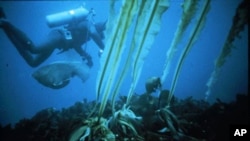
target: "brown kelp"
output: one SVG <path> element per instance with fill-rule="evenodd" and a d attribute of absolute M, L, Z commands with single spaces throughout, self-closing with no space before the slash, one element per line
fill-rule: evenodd
<path fill-rule="evenodd" d="M 111 141 L 115 141 L 115 136 L 108 127 L 107 124 L 107 120 L 103 118 L 98 119 L 96 118 L 90 118 L 84 121 L 83 120 L 83 125 L 73 131 L 69 138 L 69 141 L 74 141 L 78 140 L 81 141 L 85 141 L 85 139 L 90 140 L 100 140 Z"/>
<path fill-rule="evenodd" d="M 133 111 L 128 108 L 127 109 L 125 104 L 122 109 L 115 112 L 111 118 L 109 119 L 108 124 L 109 128 L 116 134 L 121 135 L 117 138 L 126 138 L 124 137 L 136 138 L 136 140 L 141 141 L 145 140 L 139 135 L 138 130 L 140 130 L 141 126 L 142 117 L 139 117 L 135 115 Z"/>
<path fill-rule="evenodd" d="M 155 36 L 157 35 L 160 29 L 161 23 L 161 18 L 162 14 L 166 11 L 169 6 L 169 2 L 166 0 L 158 0 L 150 2 L 151 1 L 142 1 L 138 19 L 137 19 L 135 31 L 133 41 L 131 45 L 131 47 L 136 47 L 134 53 L 133 57 L 132 70 L 132 83 L 128 94 L 127 105 L 129 102 L 132 94 L 133 94 L 141 73 L 143 66 L 145 57 L 146 57 L 154 41 Z"/>
<path fill-rule="evenodd" d="M 206 84 L 208 88 L 205 94 L 205 98 L 206 100 L 209 96 L 210 95 L 213 84 L 215 83 L 218 77 L 221 67 L 225 64 L 227 57 L 231 54 L 232 50 L 235 46 L 234 47 L 233 43 L 237 36 L 238 38 L 240 33 L 244 28 L 244 27 L 248 22 L 248 6 L 247 0 L 243 0 L 239 5 L 236 10 L 235 16 L 233 18 L 233 22 L 230 30 L 226 40 L 222 49 L 219 55 L 215 61 L 214 68 L 214 69 L 209 79 Z"/>
<path fill-rule="evenodd" d="M 194 24 L 193 28 L 192 28 L 190 36 L 186 45 L 184 48 L 184 49 L 177 64 L 177 65 L 173 78 L 170 90 L 170 93 L 168 99 L 168 103 L 169 105 L 171 100 L 175 89 L 178 78 L 178 77 L 180 73 L 181 68 L 184 62 L 184 60 L 188 54 L 194 43 L 196 41 L 201 30 L 204 26 L 205 20 L 205 18 L 208 12 L 210 4 L 210 0 L 205 0 L 201 8 L 200 12 L 197 17 L 197 21 Z M 166 71 L 168 71 L 168 67 L 167 70 L 163 70 Z M 182 16 L 186 16 L 185 14 Z M 164 76 L 163 77 L 164 79 Z"/>
<path fill-rule="evenodd" d="M 111 8 L 110 15 L 107 27 L 107 33 L 109 36 L 108 40 L 106 41 L 106 45 L 104 53 L 101 59 L 101 68 L 100 68 L 97 80 L 96 89 L 97 96 L 97 100 L 99 100 L 100 95 L 102 94 L 103 98 L 102 96 L 101 104 L 99 112 L 99 118 L 101 117 L 106 105 L 108 99 L 113 89 L 116 76 L 117 78 L 117 73 L 124 48 L 124 42 L 126 41 L 127 35 L 128 30 L 133 18 L 134 13 L 135 14 L 138 1 L 123 1 L 122 7 L 120 12 L 117 17 L 115 17 L 114 6 L 115 1 L 111 1 Z"/>
<path fill-rule="evenodd" d="M 99 117 L 101 117 L 106 105 L 107 100 L 112 93 L 113 102 L 120 88 L 120 86 L 123 81 L 132 58 L 133 58 L 132 75 L 132 83 L 130 88 L 128 101 L 133 92 L 141 73 L 142 68 L 144 60 L 154 40 L 154 38 L 160 30 L 160 18 L 163 13 L 168 7 L 168 1 L 166 0 L 146 1 L 137 0 L 133 1 L 123 1 L 121 10 L 117 17 L 115 17 L 114 13 L 114 7 L 111 10 L 109 20 L 107 27 L 107 33 L 109 37 L 106 42 L 105 50 L 101 60 L 101 67 L 98 75 L 96 88 L 97 98 L 98 101 L 101 94 L 102 96 L 101 104 L 99 112 Z M 133 29 L 131 25 L 133 17 L 135 20 L 135 27 L 131 45 L 127 47 L 129 51 L 129 55 L 127 57 L 122 56 L 125 47 L 125 43 L 127 36 L 128 30 Z M 120 64 L 121 58 L 127 61 L 121 68 Z M 118 77 L 117 75 L 119 69 L 123 70 Z M 111 2 L 111 8 L 114 4 L 114 2 Z M 138 15 L 134 15 L 138 12 Z"/>
<path fill-rule="evenodd" d="M 175 33 L 174 38 L 167 52 L 166 53 L 166 58 L 164 66 L 163 73 L 161 79 L 162 83 L 164 82 L 169 72 L 171 62 L 173 57 L 177 50 L 177 46 L 181 39 L 182 39 L 183 35 L 183 34 L 186 30 L 188 26 L 191 22 L 192 19 L 197 11 L 197 8 L 198 0 L 184 0 L 184 4 L 183 2 L 182 7 L 183 10 L 181 18 L 179 22 L 178 27 Z"/>

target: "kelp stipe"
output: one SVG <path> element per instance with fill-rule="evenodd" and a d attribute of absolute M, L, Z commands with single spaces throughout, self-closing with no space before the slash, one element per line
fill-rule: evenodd
<path fill-rule="evenodd" d="M 110 15 L 107 27 L 108 37 L 109 37 L 107 41 L 106 40 L 106 45 L 104 53 L 101 59 L 101 66 L 97 79 L 96 90 L 97 96 L 97 100 L 99 100 L 101 93 L 102 95 L 101 105 L 98 114 L 99 120 L 102 115 L 104 111 L 109 96 L 114 88 L 114 83 L 119 66 L 122 55 L 124 48 L 123 46 L 125 41 L 127 37 L 127 32 L 129 28 L 128 28 L 132 21 L 133 16 L 135 12 L 136 2 L 138 1 L 123 1 L 122 7 L 120 13 L 119 13 L 117 18 L 114 18 L 114 7 L 111 7 L 111 15 Z M 111 6 L 114 6 L 115 1 L 111 1 Z"/>
<path fill-rule="evenodd" d="M 214 69 L 209 79 L 206 84 L 207 86 L 208 87 L 206 92 L 205 93 L 205 100 L 207 100 L 211 92 L 211 90 L 213 86 L 217 80 L 221 67 L 223 66 L 226 61 L 227 57 L 231 54 L 233 47 L 234 49 L 233 41 L 234 41 L 236 37 L 238 37 L 241 31 L 243 31 L 244 27 L 248 22 L 248 6 L 247 0 L 243 0 L 239 5 L 236 10 L 235 16 L 234 16 L 232 25 L 226 40 L 222 49 L 218 57 L 215 61 Z"/>
<path fill-rule="evenodd" d="M 161 16 L 168 6 L 168 1 L 166 0 L 145 1 L 141 0 L 136 0 L 134 1 L 123 1 L 123 5 L 121 10 L 117 18 L 114 18 L 114 15 L 110 15 L 109 21 L 107 29 L 107 33 L 105 33 L 109 35 L 108 41 L 107 39 L 105 50 L 101 60 L 101 67 L 98 75 L 96 87 L 97 99 L 99 99 L 102 94 L 101 105 L 99 112 L 99 118 L 101 117 L 106 105 L 108 99 L 111 93 L 112 95 L 112 102 L 114 106 L 114 100 L 118 92 L 126 74 L 129 67 L 132 67 L 132 83 L 130 87 L 129 94 L 127 102 L 128 104 L 130 98 L 133 93 L 135 87 L 140 76 L 144 60 L 154 40 L 154 38 L 160 30 L 160 20 Z M 124 43 L 127 37 L 127 31 L 130 29 L 132 20 L 137 11 L 139 11 L 136 19 L 136 25 L 133 37 L 132 38 L 132 42 L 128 49 L 129 53 L 127 57 L 122 55 L 124 47 Z M 121 57 L 125 60 L 125 65 L 121 66 L 119 64 Z M 120 67 L 122 71 L 118 78 L 117 72 Z M 133 62 L 132 66 L 130 66 L 131 58 L 133 58 Z M 112 9 L 110 13 L 115 13 Z"/>
<path fill-rule="evenodd" d="M 130 85 L 130 89 L 128 95 L 127 102 L 125 103 L 129 104 L 130 99 L 133 93 L 138 81 L 140 77 L 144 62 L 144 60 L 148 54 L 149 51 L 154 41 L 155 37 L 158 33 L 160 29 L 161 23 L 161 18 L 162 14 L 166 11 L 169 6 L 169 4 L 168 0 L 142 1 L 144 0 L 142 0 L 140 10 L 137 21 L 135 29 L 135 31 L 133 39 L 131 46 L 131 48 L 135 48 L 134 55 L 133 53 L 132 74 L 132 84 Z"/>
<path fill-rule="evenodd" d="M 194 23 L 194 27 L 193 28 L 191 31 L 190 38 L 189 36 L 188 42 L 184 48 L 184 49 L 177 64 L 177 65 L 173 78 L 172 82 L 168 99 L 168 105 L 166 106 L 169 106 L 171 100 L 174 92 L 175 90 L 176 85 L 181 68 L 184 62 L 184 60 L 188 54 L 194 43 L 198 37 L 201 30 L 204 26 L 205 20 L 205 18 L 209 10 L 210 4 L 210 0 L 206 0 L 201 8 L 201 11 L 198 16 L 197 19 L 196 23 Z"/>
<path fill-rule="evenodd" d="M 145 56 L 146 58 L 147 53 L 144 53 L 143 57 L 140 57 L 140 59 L 136 58 L 139 56 L 138 54 L 139 54 L 146 50 L 149 50 L 149 47 L 151 47 L 152 43 L 147 42 L 147 40 L 151 35 L 153 32 L 153 37 L 156 36 L 159 31 L 159 27 L 154 27 L 156 26 L 160 26 L 160 19 L 163 12 L 167 9 L 168 5 L 168 1 L 164 0 L 159 0 L 161 1 L 156 1 L 152 2 L 148 1 L 138 1 L 138 12 L 137 17 L 135 23 L 135 29 L 133 33 L 132 42 L 129 48 L 128 55 L 125 62 L 125 65 L 121 66 L 121 73 L 118 81 L 116 84 L 112 98 L 112 105 L 114 105 L 115 99 L 115 98 L 126 75 L 129 68 L 129 67 L 133 67 L 132 68 L 134 73 L 134 67 L 136 65 L 130 66 L 132 62 L 136 63 L 140 60 L 142 62 L 140 67 L 142 68 L 144 59 Z M 126 105 L 129 105 L 129 102 L 140 75 L 135 75 L 138 77 L 136 78 L 133 72 L 132 77 L 132 83 L 129 90 Z M 138 45 L 138 40 L 141 35 L 147 36 L 143 46 Z M 145 25 L 151 27 L 150 31 L 149 32 L 145 29 Z M 142 49 L 137 49 L 140 47 Z M 150 24 L 145 24 L 145 23 L 149 23 Z M 153 30 L 152 26 L 154 26 Z M 154 40 L 150 40 L 151 42 Z M 137 56 L 137 57 L 133 57 L 133 56 Z M 144 21 L 149 21 L 147 22 Z M 149 46 L 147 47 L 144 46 Z M 114 106 L 113 109 L 114 111 Z"/>
<path fill-rule="evenodd" d="M 182 5 L 183 13 L 182 11 L 182 16 L 179 22 L 178 27 L 176 31 L 173 39 L 171 43 L 170 47 L 166 53 L 166 58 L 164 66 L 163 71 L 161 78 L 162 83 L 164 83 L 167 76 L 169 72 L 169 70 L 171 63 L 173 57 L 177 50 L 177 46 L 179 42 L 180 42 L 183 37 L 183 34 L 186 30 L 188 26 L 191 22 L 192 19 L 197 11 L 197 8 L 198 0 L 184 0 L 184 2 Z"/>

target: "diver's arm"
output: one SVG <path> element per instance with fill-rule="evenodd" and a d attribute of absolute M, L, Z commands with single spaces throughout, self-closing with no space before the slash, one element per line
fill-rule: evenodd
<path fill-rule="evenodd" d="M 91 37 L 101 50 L 105 49 L 104 48 L 104 43 L 103 43 L 101 35 L 99 34 L 94 25 L 91 25 L 89 28 L 90 35 Z"/>
<path fill-rule="evenodd" d="M 87 62 L 87 65 L 90 67 L 94 66 L 93 65 L 92 59 L 90 55 L 86 52 L 79 46 L 80 47 L 76 47 L 74 48 L 75 50 L 82 58 L 84 61 L 86 58 Z"/>
<path fill-rule="evenodd" d="M 90 56 L 80 47 L 76 47 L 74 48 L 77 53 L 82 57 Z"/>

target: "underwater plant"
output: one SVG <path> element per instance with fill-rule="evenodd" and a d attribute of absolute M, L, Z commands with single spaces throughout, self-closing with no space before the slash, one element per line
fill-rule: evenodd
<path fill-rule="evenodd" d="M 136 116 L 134 112 L 128 108 L 127 109 L 125 104 L 122 109 L 115 112 L 113 116 L 109 119 L 108 124 L 109 127 L 113 132 L 117 134 L 117 138 L 133 138 L 139 141 L 143 141 L 144 139 L 140 135 L 138 132 L 142 126 L 141 121 L 142 121 L 142 117 L 140 117 Z"/>
<path fill-rule="evenodd" d="M 96 90 L 97 96 L 97 100 L 102 96 L 101 104 L 98 116 L 101 117 L 105 108 L 108 99 L 111 94 L 113 101 L 117 95 L 132 60 L 132 81 L 129 92 L 127 100 L 127 104 L 128 104 L 133 93 L 137 83 L 140 76 L 143 65 L 144 59 L 147 55 L 150 48 L 154 40 L 154 38 L 160 30 L 160 20 L 161 16 L 166 10 L 168 6 L 168 1 L 166 0 L 146 1 L 136 0 L 134 1 L 122 1 L 122 7 L 117 17 L 115 17 L 114 6 L 115 1 L 111 1 L 111 8 L 109 20 L 107 25 L 107 29 L 106 33 L 109 37 L 106 42 L 105 50 L 101 59 L 101 64 L 97 79 Z M 128 56 L 122 56 L 125 46 L 125 42 L 127 38 L 127 34 L 128 30 L 133 29 L 131 26 L 134 17 L 135 19 L 135 27 L 132 38 L 132 44 L 128 47 L 129 51 Z M 126 60 L 126 63 L 120 68 L 120 63 L 121 59 Z M 122 71 L 119 76 L 117 74 L 119 69 L 123 70 Z M 133 60 L 130 59 L 133 58 Z M 115 79 L 118 78 L 118 80 Z"/>
<path fill-rule="evenodd" d="M 118 14 L 116 14 L 115 5 L 116 1 L 111 0 L 110 5 L 110 13 L 105 34 L 109 36 L 106 40 L 106 46 L 103 54 L 101 58 L 100 67 L 97 78 L 96 85 L 96 91 L 97 105 L 100 100 L 100 105 L 97 118 L 94 126 L 103 126 L 103 115 L 109 98 L 111 97 L 112 111 L 112 116 L 108 122 L 109 126 L 105 125 L 106 128 L 110 128 L 112 132 L 116 132 L 120 135 L 138 137 L 138 140 L 143 140 L 143 137 L 140 137 L 138 133 L 139 128 L 137 128 L 134 119 L 135 115 L 132 110 L 129 109 L 129 105 L 142 71 L 145 57 L 147 56 L 155 37 L 159 32 L 161 24 L 161 15 L 168 9 L 169 5 L 168 0 L 142 1 L 143 0 L 127 1 L 122 1 L 122 6 Z M 166 61 L 161 79 L 162 83 L 164 82 L 169 70 L 171 60 L 176 50 L 176 48 L 191 20 L 197 17 L 191 30 L 190 35 L 178 62 L 173 78 L 171 87 L 168 95 L 166 99 L 166 106 L 157 110 L 158 116 L 166 125 L 165 126 L 169 128 L 174 136 L 181 137 L 186 137 L 174 124 L 179 124 L 178 119 L 172 111 L 171 113 L 170 105 L 180 72 L 185 59 L 199 35 L 205 23 L 205 19 L 210 7 L 210 0 L 203 1 L 199 11 L 196 8 L 198 1 L 189 1 L 185 0 L 182 6 L 183 8 L 183 14 L 181 18 L 173 40 L 171 46 L 166 55 Z M 126 102 L 123 106 L 123 108 L 116 111 L 115 106 L 115 99 L 126 76 L 129 69 L 131 69 L 132 74 L 130 87 L 128 91 Z M 83 140 L 89 135 L 88 128 L 84 128 L 85 132 L 81 134 Z M 129 45 L 125 44 L 129 39 L 128 32 L 132 32 L 131 41 Z M 129 54 L 124 55 L 125 49 Z M 91 132 L 93 132 L 92 126 L 90 126 Z M 124 65 L 120 63 L 124 61 Z"/>
<path fill-rule="evenodd" d="M 143 67 L 144 61 L 154 41 L 155 37 L 158 33 L 160 31 L 161 23 L 161 17 L 164 12 L 168 9 L 169 5 L 169 4 L 168 0 L 157 0 L 152 2 L 148 1 L 142 1 L 140 10 L 138 14 L 140 14 L 137 16 L 139 16 L 136 22 L 135 31 L 132 42 L 131 47 L 135 48 L 134 55 L 133 53 L 132 70 L 132 82 L 128 95 L 127 104 L 129 104 L 130 99 L 138 82 Z"/>
<path fill-rule="evenodd" d="M 235 48 L 235 45 L 234 47 L 233 43 L 237 36 L 238 38 L 241 31 L 243 31 L 244 27 L 244 26 L 248 24 L 248 5 L 247 0 L 243 0 L 239 5 L 236 10 L 235 16 L 233 18 L 233 22 L 230 30 L 226 40 L 219 55 L 215 61 L 214 68 L 213 72 L 211 74 L 209 79 L 206 84 L 207 86 L 207 90 L 205 93 L 205 99 L 207 100 L 211 92 L 211 90 L 214 84 L 217 80 L 221 68 L 225 63 L 227 58 L 231 53 L 233 48 Z"/>
<path fill-rule="evenodd" d="M 198 16 L 197 15 L 197 20 L 194 25 L 187 43 L 183 51 L 177 64 L 177 66 L 175 70 L 171 86 L 169 95 L 168 100 L 167 100 L 170 105 L 170 102 L 174 93 L 176 85 L 181 69 L 182 66 L 186 57 L 187 56 L 195 41 L 196 41 L 201 30 L 204 26 L 205 20 L 205 18 L 208 12 L 210 5 L 210 0 L 206 0 L 201 8 L 201 10 Z M 188 16 L 190 15 L 183 14 L 183 16 L 187 16 L 190 18 L 192 18 Z M 165 71 L 164 69 L 164 72 L 167 71 L 168 73 L 168 69 L 167 67 Z M 163 74 L 163 80 L 165 79 L 165 77 Z M 193 13 L 192 9 L 191 11 L 190 9 L 191 13 L 192 13 Z M 187 1 L 185 2 L 188 4 L 189 4 Z M 194 14 L 190 14 L 192 15 Z M 178 38 L 177 36 L 176 38 Z M 166 73 L 162 73 L 164 74 Z M 185 6 L 185 3 L 184 4 Z"/>
<path fill-rule="evenodd" d="M 100 140 L 111 141 L 115 141 L 115 136 L 110 130 L 107 126 L 107 120 L 103 118 L 98 119 L 96 118 L 90 118 L 84 121 L 82 126 L 73 131 L 73 132 L 70 136 L 69 140 L 71 141 L 75 141 L 77 140 L 81 141 L 85 141 L 85 139 L 92 140 Z"/>
<path fill-rule="evenodd" d="M 120 62 L 124 48 L 124 44 L 126 37 L 127 39 L 127 34 L 128 28 L 132 21 L 133 15 L 135 14 L 138 1 L 123 1 L 122 7 L 117 17 L 115 17 L 115 8 L 114 10 L 115 1 L 111 1 L 110 16 L 107 25 L 107 30 L 105 34 L 108 34 L 109 36 L 108 40 L 106 42 L 106 47 L 101 59 L 101 64 L 99 72 L 97 78 L 96 91 L 97 97 L 97 101 L 99 100 L 101 93 L 103 97 L 102 96 L 101 104 L 98 116 L 101 117 L 105 108 L 108 99 L 113 89 L 115 80 L 120 63 Z"/>
<path fill-rule="evenodd" d="M 172 41 L 170 46 L 167 52 L 166 53 L 166 58 L 165 62 L 164 67 L 161 78 L 162 83 L 164 82 L 169 72 L 171 61 L 173 57 L 177 50 L 177 46 L 181 39 L 182 39 L 183 35 L 191 21 L 197 11 L 197 7 L 196 7 L 198 3 L 198 0 L 184 0 L 184 2 L 182 5 L 183 10 L 181 18 L 178 24 L 178 27 L 175 33 L 174 38 Z"/>

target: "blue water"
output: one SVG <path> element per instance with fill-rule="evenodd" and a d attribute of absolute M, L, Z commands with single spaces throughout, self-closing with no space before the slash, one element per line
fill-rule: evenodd
<path fill-rule="evenodd" d="M 91 69 L 90 77 L 84 84 L 77 78 L 73 78 L 68 86 L 62 89 L 55 90 L 45 87 L 37 82 L 31 75 L 37 68 L 32 68 L 26 63 L 6 36 L 2 30 L 0 30 L 0 90 L 0 124 L 5 125 L 9 123 L 13 124 L 23 118 L 30 118 L 37 112 L 42 109 L 52 107 L 58 109 L 71 106 L 77 101 L 82 101 L 85 97 L 89 100 L 94 100 L 96 96 L 95 91 L 96 79 L 99 67 L 98 46 L 92 41 L 88 42 L 86 46 L 93 59 L 94 65 Z M 179 77 L 175 93 L 175 96 L 181 98 L 192 96 L 196 99 L 204 99 L 206 90 L 206 83 L 209 78 L 214 66 L 214 62 L 220 51 L 225 41 L 231 26 L 233 16 L 236 8 L 239 3 L 238 0 L 225 1 L 221 0 L 213 0 L 211 3 L 211 8 L 208 14 L 205 26 L 185 61 Z M 45 2 L 5 2 L 1 1 L 0 4 L 3 8 L 8 18 L 11 22 L 22 30 L 32 39 L 34 43 L 38 42 L 47 35 L 50 29 L 46 24 L 45 19 L 46 15 L 71 9 L 79 7 L 83 2 L 77 1 Z M 208 100 L 212 103 L 219 97 L 222 101 L 229 102 L 234 100 L 236 93 L 248 93 L 248 47 L 247 49 L 248 41 L 247 26 L 241 34 L 242 38 L 235 41 L 234 44 L 236 47 L 221 70 L 217 83 L 213 87 L 211 95 Z M 161 76 L 167 50 L 171 43 L 181 15 L 180 0 L 172 0 L 169 8 L 162 18 L 162 27 L 145 61 L 141 77 L 134 93 L 140 94 L 145 92 L 144 83 L 150 76 Z M 107 19 L 109 11 L 109 5 L 108 1 L 100 0 L 94 1 L 85 1 L 87 9 L 93 8 L 96 12 L 95 21 L 103 21 Z M 64 60 L 68 61 L 73 60 L 79 60 L 78 54 L 71 50 L 62 54 L 57 55 L 58 50 L 53 51 L 55 52 L 41 66 L 56 61 Z M 171 69 L 166 81 L 163 85 L 163 89 L 170 89 L 172 78 L 179 55 L 185 42 L 181 42 L 178 48 L 178 51 L 174 58 Z M 125 83 L 120 92 L 122 95 L 126 95 L 130 84 Z M 188 33 L 186 33 L 184 38 L 188 38 Z"/>

